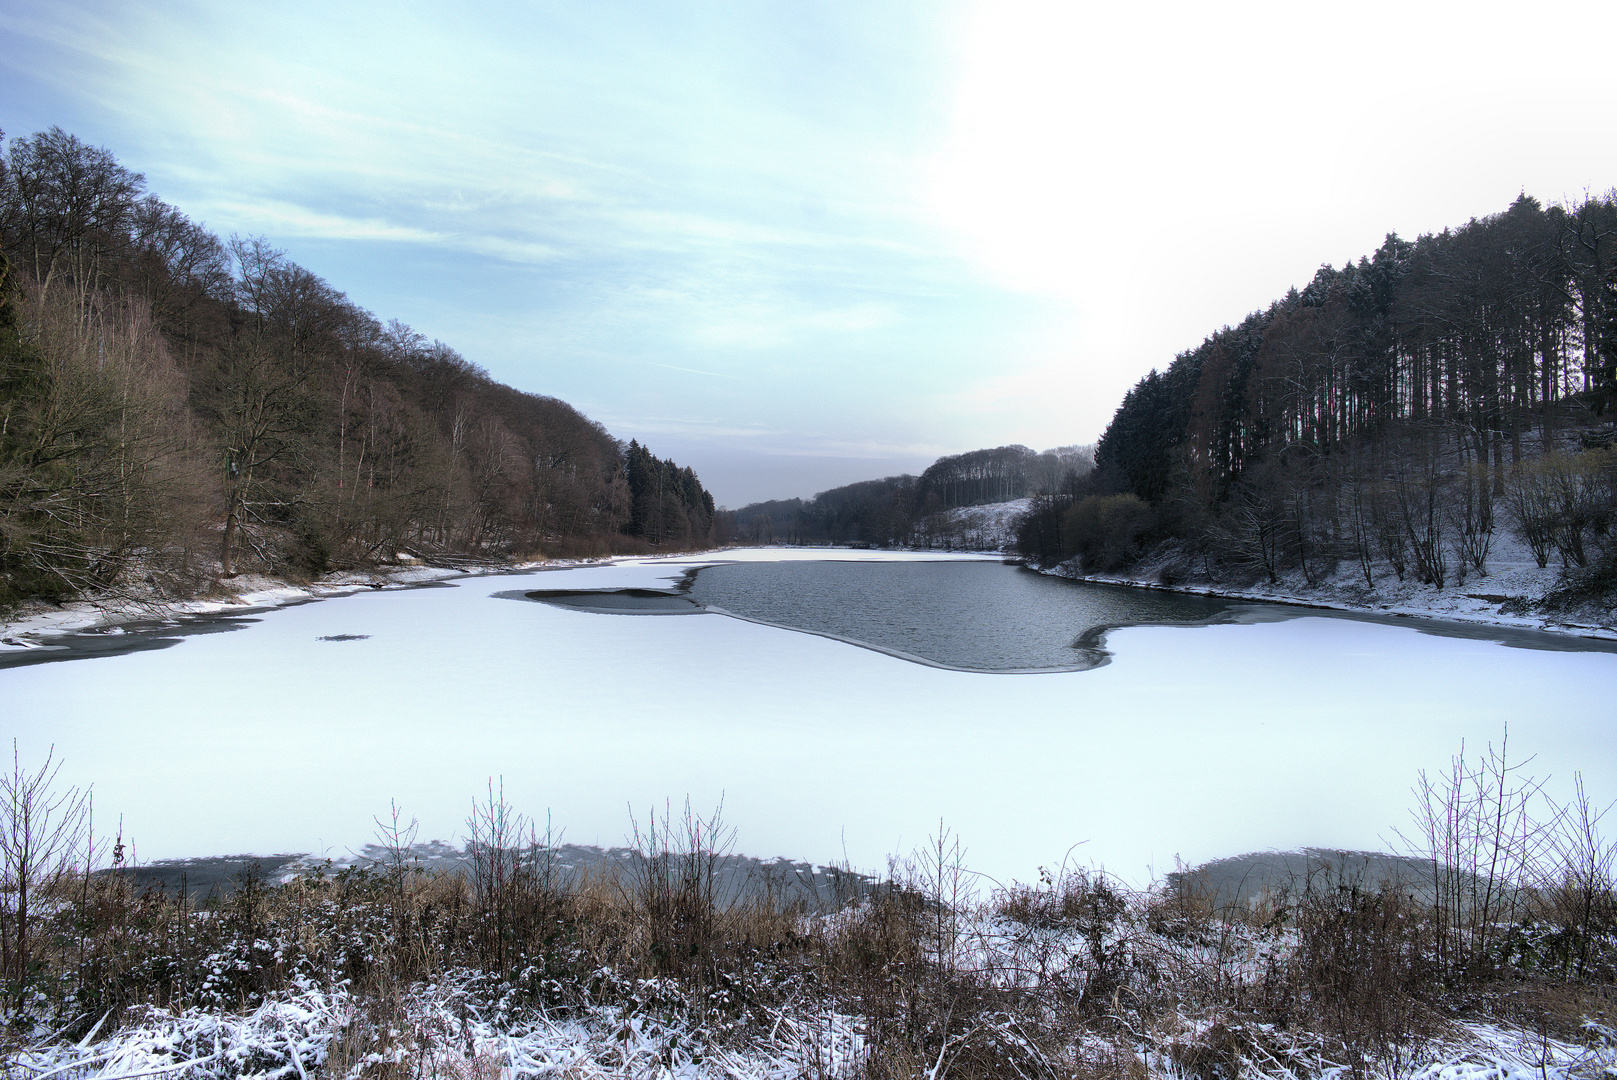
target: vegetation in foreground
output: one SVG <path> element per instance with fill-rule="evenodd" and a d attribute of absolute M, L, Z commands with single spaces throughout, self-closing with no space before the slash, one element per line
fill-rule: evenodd
<path fill-rule="evenodd" d="M 979 898 L 957 842 L 944 830 L 878 884 L 808 905 L 768 886 L 725 894 L 713 871 L 734 837 L 718 816 L 654 817 L 634 838 L 637 855 L 614 873 L 565 874 L 552 857 L 554 846 L 492 789 L 468 818 L 468 873 L 425 873 L 409 860 L 412 829 L 395 814 L 379 827 L 386 857 L 373 866 L 270 884 L 250 874 L 231 892 L 199 904 L 180 894 L 130 889 L 116 844 L 99 874 L 81 793 L 53 790 L 54 769 L 14 767 L 0 788 L 6 878 L 0 896 L 6 1076 L 447 1077 L 640 1075 L 929 1077 L 1287 1078 L 1322 1076 L 1609 1076 L 1617 1071 L 1617 920 L 1612 881 L 1614 846 L 1600 835 L 1600 810 L 1581 789 L 1566 807 L 1546 802 L 1540 786 L 1494 748 L 1420 781 L 1405 850 L 1429 868 L 1415 880 L 1350 879 L 1325 870 L 1230 903 L 1194 889 L 1195 875 L 1140 893 L 1101 873 L 1065 868 Z"/>

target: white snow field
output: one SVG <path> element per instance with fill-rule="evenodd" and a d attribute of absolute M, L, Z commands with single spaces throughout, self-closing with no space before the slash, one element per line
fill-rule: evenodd
<path fill-rule="evenodd" d="M 1175 865 L 1269 847 L 1385 848 L 1405 822 L 1418 770 L 1443 770 L 1464 739 L 1474 752 L 1508 730 L 1512 757 L 1538 756 L 1529 769 L 1566 792 L 1577 769 L 1601 805 L 1617 794 L 1617 654 L 1531 651 L 1322 616 L 1258 625 L 1122 629 L 1108 639 L 1115 661 L 1094 671 L 1047 674 L 972 674 L 923 666 L 834 640 L 710 614 L 655 618 L 587 613 L 492 595 L 513 590 L 663 585 L 698 564 L 741 558 L 938 558 L 924 554 L 763 549 L 694 559 L 626 561 L 604 566 L 460 579 L 448 587 L 362 593 L 268 612 L 241 631 L 195 635 L 169 649 L 0 670 L 0 735 L 15 738 L 24 764 L 41 762 L 54 744 L 67 783 L 94 784 L 97 832 L 121 826 L 141 859 L 295 850 L 342 855 L 372 839 L 373 821 L 393 800 L 422 823 L 421 838 L 458 839 L 471 801 L 494 778 L 517 809 L 553 822 L 573 844 L 622 844 L 634 813 L 685 801 L 704 814 L 721 800 L 742 852 L 884 869 L 888 854 L 906 855 L 944 823 L 963 839 L 970 868 L 1003 882 L 1073 858 L 1141 883 Z"/>

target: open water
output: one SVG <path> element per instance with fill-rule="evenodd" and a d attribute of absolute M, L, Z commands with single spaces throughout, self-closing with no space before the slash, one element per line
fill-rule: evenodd
<path fill-rule="evenodd" d="M 860 562 L 804 560 L 724 563 L 693 569 L 675 589 L 547 590 L 524 593 L 527 598 L 596 613 L 654 615 L 715 612 L 835 638 L 919 662 L 966 671 L 1022 673 L 1085 670 L 1108 661 L 1106 633 L 1122 627 L 1155 626 L 1197 627 L 1221 624 L 1273 622 L 1308 616 L 1380 623 L 1441 635 L 1554 651 L 1617 652 L 1617 642 L 1486 626 L 1248 602 L 1158 590 L 1072 581 L 993 561 Z"/>

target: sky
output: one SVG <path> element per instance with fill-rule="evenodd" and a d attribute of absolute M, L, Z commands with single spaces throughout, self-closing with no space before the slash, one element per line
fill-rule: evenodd
<path fill-rule="evenodd" d="M 354 3 L 10 0 L 0 11 L 0 126 L 10 138 L 59 125 L 145 175 L 149 189 L 221 235 L 262 236 L 366 309 L 448 343 L 503 383 L 568 401 L 616 434 L 694 468 L 722 505 L 811 494 L 842 483 L 922 469 L 938 455 L 1018 442 L 1039 449 L 1097 439 L 1129 385 L 1331 264 L 1370 254 L 1389 231 L 1412 237 L 1501 211 L 1522 191 L 1548 202 L 1576 200 L 1617 186 L 1617 73 L 1592 47 L 1617 35 L 1617 4 L 1555 0 L 1528 8 L 1472 3 L 1133 5 L 1022 0 L 799 2 Z"/>

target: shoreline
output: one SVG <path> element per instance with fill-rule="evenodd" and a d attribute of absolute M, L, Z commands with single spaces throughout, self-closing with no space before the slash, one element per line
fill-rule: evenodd
<path fill-rule="evenodd" d="M 55 608 L 25 610 L 0 621 L 0 653 L 47 647 L 48 640 L 80 633 L 115 631 L 132 623 L 181 624 L 188 620 L 224 615 L 243 614 L 374 590 L 413 587 L 477 573 L 457 568 L 400 566 L 366 573 L 349 572 L 303 585 L 252 574 L 240 576 L 245 588 L 229 596 L 173 601 L 119 601 L 74 600 Z"/>
<path fill-rule="evenodd" d="M 497 576 L 613 565 L 625 561 L 702 558 L 736 549 L 732 547 L 691 552 L 466 566 L 398 565 L 343 572 L 304 585 L 259 575 L 242 575 L 236 580 L 244 587 L 230 596 L 169 602 L 129 600 L 111 603 L 88 600 L 71 601 L 59 608 L 27 610 L 0 621 L 0 660 L 41 649 L 56 651 L 56 640 L 86 633 L 117 633 L 130 624 L 150 624 L 146 629 L 269 610 L 373 590 L 417 588 L 462 578 Z M 1003 549 L 959 553 L 1001 557 L 1041 574 L 1077 582 L 1392 619 L 1423 620 L 1551 635 L 1569 639 L 1617 642 L 1617 626 L 1536 615 L 1510 615 L 1498 609 L 1506 603 L 1535 604 L 1555 571 L 1539 572 L 1524 596 L 1479 591 L 1467 592 L 1465 584 L 1438 590 L 1401 581 L 1403 596 L 1374 600 L 1362 596 L 1368 589 L 1338 582 L 1299 587 L 1288 583 L 1267 587 L 1199 584 L 1166 584 L 1137 575 L 1081 573 L 1067 564 L 1040 568 Z M 875 553 L 874 549 L 827 545 L 823 550 Z M 894 554 L 929 550 L 893 548 Z"/>
<path fill-rule="evenodd" d="M 460 578 L 490 576 L 609 564 L 613 559 L 561 560 L 501 565 L 447 567 L 428 565 L 381 566 L 367 572 L 346 571 L 304 584 L 258 575 L 242 575 L 237 579 L 244 587 L 231 595 L 175 601 L 119 601 L 73 600 L 57 608 L 34 608 L 0 620 L 0 657 L 20 649 L 47 648 L 49 640 L 87 632 L 115 632 L 126 625 L 143 623 L 182 625 L 188 621 L 220 616 L 241 615 L 376 590 L 394 590 L 427 586 Z"/>
<path fill-rule="evenodd" d="M 827 546 L 818 550 L 792 545 L 731 545 L 706 549 L 584 558 L 449 566 L 426 564 L 385 564 L 363 571 L 341 571 L 312 582 L 298 583 L 258 574 L 240 574 L 231 582 L 240 589 L 227 595 L 178 600 L 124 598 L 117 600 L 79 599 L 54 607 L 38 600 L 0 620 L 0 659 L 21 650 L 45 647 L 48 640 L 80 633 L 111 631 L 135 623 L 183 625 L 185 621 L 219 616 L 240 615 L 375 590 L 390 590 L 419 587 L 461 578 L 503 576 L 616 565 L 621 563 L 696 560 L 723 561 L 724 552 L 777 548 L 797 552 L 812 550 L 859 552 L 867 556 L 879 550 L 908 555 L 926 549 L 861 549 L 848 546 Z M 1003 552 L 958 552 L 964 557 L 1003 556 Z"/>
<path fill-rule="evenodd" d="M 1110 585 L 1196 596 L 1398 619 L 1416 619 L 1539 633 L 1586 640 L 1617 641 L 1617 627 L 1595 623 L 1585 623 L 1540 616 L 1507 614 L 1498 610 L 1484 611 L 1513 601 L 1533 603 L 1532 598 L 1466 591 L 1464 585 L 1438 590 L 1421 587 L 1427 593 L 1419 599 L 1373 603 L 1356 601 L 1326 592 L 1296 592 L 1283 585 L 1267 588 L 1184 584 L 1167 585 L 1144 578 L 1103 574 L 1086 574 L 1060 566 L 1043 568 L 1024 563 L 1027 568 L 1046 575 L 1084 583 Z M 1442 607 L 1430 601 L 1449 601 Z"/>
<path fill-rule="evenodd" d="M 131 625 L 144 624 L 144 630 L 177 627 L 218 617 L 240 616 L 364 592 L 425 587 L 463 578 L 502 576 L 613 565 L 625 561 L 654 561 L 700 557 L 730 549 L 717 548 L 694 552 L 684 551 L 650 555 L 620 555 L 607 557 L 461 565 L 403 564 L 381 565 L 365 571 L 341 571 L 304 584 L 256 574 L 241 574 L 231 582 L 241 588 L 228 595 L 175 601 L 128 599 L 114 601 L 74 600 L 53 608 L 38 602 L 0 621 L 0 668 L 6 659 L 40 649 L 52 649 L 55 641 L 81 634 L 118 634 Z"/>

